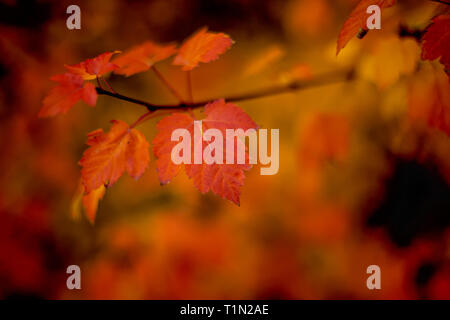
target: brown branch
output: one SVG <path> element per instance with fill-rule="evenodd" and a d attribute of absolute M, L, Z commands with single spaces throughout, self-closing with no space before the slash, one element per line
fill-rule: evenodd
<path fill-rule="evenodd" d="M 260 98 L 285 93 L 292 92 L 308 88 L 321 86 L 329 84 L 337 83 L 352 80 L 354 73 L 353 69 L 325 73 L 308 80 L 294 81 L 284 85 L 275 86 L 258 90 L 243 94 L 227 97 L 224 99 L 229 102 L 236 102 Z M 153 111 L 167 109 L 189 109 L 201 107 L 217 99 L 211 99 L 195 102 L 181 102 L 178 104 L 159 105 L 148 102 L 105 90 L 98 86 L 96 89 L 99 95 L 105 95 L 113 97 L 117 99 L 144 106 L 150 111 Z"/>
<path fill-rule="evenodd" d="M 418 42 L 420 43 L 421 40 L 426 31 L 426 29 L 411 29 L 408 27 L 404 25 L 400 25 L 398 33 L 399 37 L 403 38 L 405 37 L 409 37 L 414 39 Z"/>
<path fill-rule="evenodd" d="M 439 3 L 443 4 L 450 5 L 450 2 L 448 2 L 441 0 L 430 0 L 430 1 Z"/>

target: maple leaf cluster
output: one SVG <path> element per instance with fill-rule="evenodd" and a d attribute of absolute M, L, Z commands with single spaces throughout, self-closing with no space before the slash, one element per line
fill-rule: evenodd
<path fill-rule="evenodd" d="M 91 106 L 95 106 L 98 96 L 95 85 L 89 80 L 97 80 L 99 85 L 102 78 L 111 72 L 121 75 L 129 76 L 149 70 L 157 63 L 174 55 L 173 64 L 182 67 L 182 71 L 189 71 L 195 68 L 201 63 L 207 63 L 215 60 L 229 48 L 233 42 L 229 36 L 223 33 L 212 33 L 203 28 L 187 39 L 178 49 L 175 44 L 162 45 L 147 41 L 121 54 L 120 51 L 108 52 L 74 65 L 65 65 L 66 73 L 50 78 L 59 84 L 51 89 L 44 101 L 39 116 L 46 117 L 68 112 L 78 101 L 82 100 Z M 80 193 L 83 206 L 90 221 L 94 222 L 99 200 L 105 195 L 105 188 L 114 184 L 125 172 L 137 180 L 147 169 L 150 159 L 149 149 L 150 145 L 143 134 L 133 127 L 139 123 L 131 125 L 119 120 L 112 120 L 111 130 L 105 133 L 101 128 L 88 133 L 87 149 L 80 160 L 81 169 L 81 184 Z M 223 165 L 193 164 L 185 166 L 186 173 L 193 181 L 195 185 L 203 194 L 211 190 L 216 194 L 239 205 L 240 190 L 243 184 L 244 176 L 243 171 L 251 168 L 251 164 L 229 164 Z M 159 178 L 162 184 L 170 182 L 180 170 L 182 166 L 173 164 L 170 158 L 172 146 L 177 143 L 171 141 L 172 130 L 183 128 L 193 129 L 194 119 L 186 114 L 174 113 L 159 122 L 157 126 L 158 132 L 153 142 Z M 221 99 L 205 106 L 206 117 L 203 123 L 205 128 L 212 127 L 220 129 L 224 133 L 227 128 L 257 128 L 257 126 L 245 112 L 235 105 Z M 208 147 L 208 143 L 203 142 L 202 150 Z M 120 55 L 111 61 L 114 54 Z"/>

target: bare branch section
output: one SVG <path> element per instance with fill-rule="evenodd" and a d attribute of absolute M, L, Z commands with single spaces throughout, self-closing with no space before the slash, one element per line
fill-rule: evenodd
<path fill-rule="evenodd" d="M 443 4 L 450 5 L 450 2 L 449 2 L 442 0 L 430 0 L 430 1 L 439 3 Z"/>
<path fill-rule="evenodd" d="M 354 74 L 353 69 L 325 73 L 317 76 L 312 79 L 299 81 L 295 81 L 282 85 L 266 88 L 243 94 L 223 98 L 228 102 L 237 102 L 271 96 L 300 90 L 309 88 L 322 86 L 330 84 L 348 81 L 352 79 Z M 195 102 L 185 102 L 177 104 L 165 105 L 160 105 L 137 99 L 120 94 L 111 92 L 100 87 L 96 87 L 98 95 L 106 95 L 121 100 L 140 105 L 146 107 L 149 111 L 153 111 L 167 109 L 191 109 L 201 107 L 212 101 L 216 100 L 216 98 Z"/>

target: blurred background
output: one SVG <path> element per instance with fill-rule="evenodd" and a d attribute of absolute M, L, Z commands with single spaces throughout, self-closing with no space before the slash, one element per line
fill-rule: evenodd
<path fill-rule="evenodd" d="M 414 110 L 410 92 L 427 92 L 427 80 L 434 69 L 443 72 L 439 63 L 420 61 L 420 46 L 414 37 L 399 37 L 399 26 L 422 31 L 443 7 L 430 1 L 403 1 L 383 14 L 382 31 L 369 33 L 361 40 L 353 39 L 337 58 L 335 53 L 338 32 L 357 1 L 349 0 L 166 0 L 144 1 L 105 0 L 87 1 L 40 1 L 0 0 L 0 298 L 103 299 L 450 299 L 450 142 L 447 133 L 429 127 Z M 86 147 L 87 133 L 98 128 L 109 130 L 112 118 L 131 123 L 146 110 L 139 106 L 100 95 L 95 109 L 80 103 L 65 115 L 44 119 L 37 118 L 43 99 L 52 85 L 49 76 L 63 72 L 65 64 L 74 64 L 107 51 L 123 50 L 148 40 L 179 43 L 203 25 L 212 31 L 228 33 L 236 44 L 217 61 L 202 65 L 193 72 L 194 97 L 199 100 L 228 96 L 297 79 L 309 79 L 326 72 L 351 68 L 355 76 L 349 81 L 238 103 L 262 128 L 280 128 L 280 171 L 274 176 L 260 176 L 258 166 L 247 172 L 239 207 L 215 195 L 199 193 L 183 172 L 168 185 L 159 186 L 153 154 L 150 166 L 138 182 L 125 175 L 108 191 L 100 203 L 95 225 L 89 223 L 75 202 L 80 176 L 79 160 Z M 157 103 L 175 102 L 169 92 L 150 71 L 126 78 L 111 74 L 109 81 L 118 92 Z M 184 74 L 168 60 L 157 66 L 176 88 L 187 95 Z M 66 267 L 73 264 L 80 265 L 82 290 L 66 289 Z M 81 30 L 66 29 L 66 8 L 73 3 L 81 7 Z M 381 290 L 366 289 L 366 268 L 373 264 L 381 266 Z M 150 142 L 154 138 L 156 118 L 139 127 Z"/>

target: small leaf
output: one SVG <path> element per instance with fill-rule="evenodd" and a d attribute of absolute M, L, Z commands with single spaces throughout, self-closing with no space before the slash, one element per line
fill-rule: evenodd
<path fill-rule="evenodd" d="M 51 78 L 52 81 L 56 81 L 58 85 L 52 88 L 47 96 L 43 99 L 43 106 L 38 115 L 40 117 L 49 117 L 61 113 L 65 113 L 68 111 L 81 99 L 91 106 L 95 106 L 97 99 L 97 93 L 94 85 L 90 83 L 85 83 L 83 86 L 83 80 L 81 76 L 68 73 L 59 75 L 56 75 Z"/>
<path fill-rule="evenodd" d="M 223 33 L 218 33 L 208 32 L 206 28 L 202 28 L 183 43 L 173 61 L 173 64 L 182 66 L 182 71 L 188 71 L 194 69 L 201 62 L 206 63 L 218 59 L 218 57 L 231 47 L 233 43 L 232 39 L 227 35 Z"/>
<path fill-rule="evenodd" d="M 111 129 L 108 133 L 104 133 L 103 130 L 95 130 L 89 134 L 87 143 L 90 147 L 84 153 L 80 163 L 82 167 L 81 175 L 83 184 L 87 194 L 103 185 L 110 186 L 118 180 L 125 170 L 134 178 L 138 178 L 143 174 L 147 167 L 149 162 L 149 145 L 142 133 L 132 127 L 132 129 L 125 123 L 119 120 L 112 120 L 113 125 Z"/>
<path fill-rule="evenodd" d="M 118 69 L 116 65 L 110 62 L 111 57 L 115 54 L 121 51 L 115 51 L 113 52 L 108 52 L 101 54 L 95 58 L 89 59 L 77 64 L 73 65 L 65 65 L 66 70 L 71 73 L 77 75 L 81 76 L 85 80 L 92 80 L 96 78 L 96 77 L 100 77 L 109 72 Z"/>
<path fill-rule="evenodd" d="M 124 75 L 128 77 L 134 74 L 146 71 L 156 63 L 165 59 L 166 59 L 176 53 L 176 48 L 174 44 L 165 45 L 161 45 L 148 41 L 140 45 L 134 47 L 127 52 L 113 60 L 113 63 L 120 67 L 114 71 L 114 73 Z"/>
<path fill-rule="evenodd" d="M 337 50 L 336 55 L 338 55 L 341 49 L 343 49 L 350 40 L 356 35 L 362 38 L 367 32 L 366 20 L 370 16 L 366 12 L 367 8 L 371 5 L 378 5 L 382 9 L 390 7 L 395 4 L 395 0 L 361 0 L 351 13 L 345 22 L 340 32 L 337 43 Z"/>

